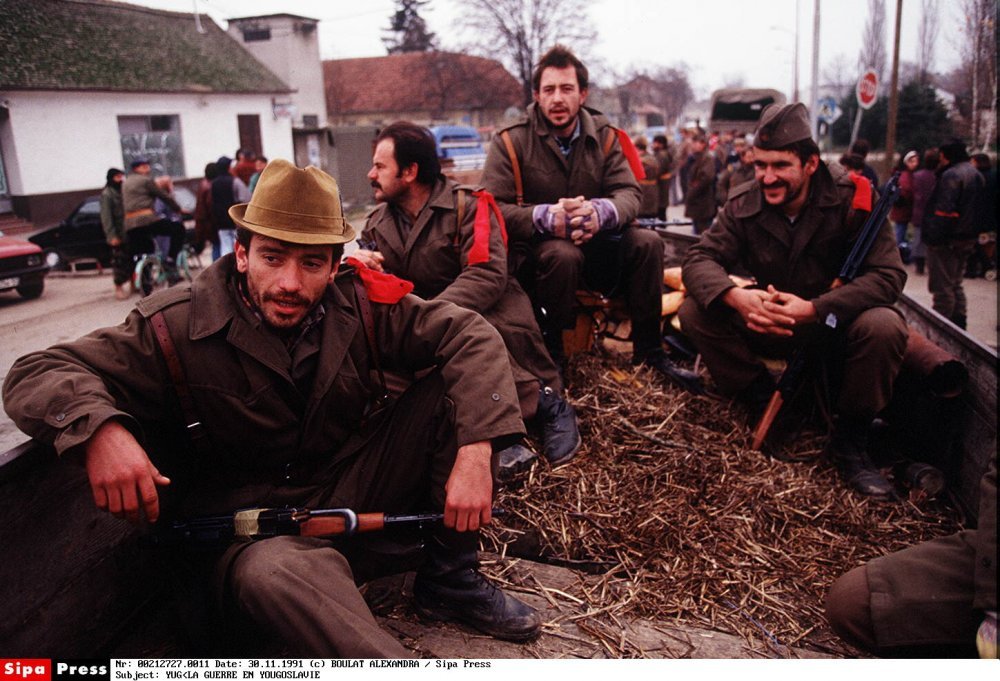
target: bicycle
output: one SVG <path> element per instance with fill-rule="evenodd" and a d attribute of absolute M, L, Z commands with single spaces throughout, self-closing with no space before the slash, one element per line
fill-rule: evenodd
<path fill-rule="evenodd" d="M 193 249 L 188 243 L 178 252 L 172 273 L 162 256 L 163 250 L 159 240 L 162 236 L 153 239 L 155 246 L 155 251 L 137 256 L 132 278 L 133 286 L 144 297 L 157 290 L 163 289 L 184 281 L 192 282 L 191 265 L 192 253 Z"/>

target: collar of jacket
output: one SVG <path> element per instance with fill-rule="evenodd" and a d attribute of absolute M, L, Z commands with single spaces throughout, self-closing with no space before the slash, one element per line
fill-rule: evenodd
<path fill-rule="evenodd" d="M 846 172 L 838 165 L 829 166 L 821 160 L 817 169 L 810 179 L 809 195 L 800 215 L 811 205 L 821 208 L 835 206 L 843 200 L 838 191 L 837 185 L 841 176 L 846 177 Z M 747 183 L 747 190 L 742 199 L 734 205 L 734 217 L 739 218 L 746 218 L 754 216 L 762 211 L 765 204 L 759 182 Z"/>

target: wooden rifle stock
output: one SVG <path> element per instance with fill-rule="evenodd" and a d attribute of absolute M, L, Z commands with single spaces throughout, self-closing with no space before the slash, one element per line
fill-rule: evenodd
<path fill-rule="evenodd" d="M 861 229 L 857 238 L 838 275 L 831 284 L 830 290 L 838 288 L 854 279 L 873 245 L 890 209 L 899 195 L 899 174 L 897 171 L 889 180 L 883 188 L 882 194 Z M 806 347 L 800 347 L 786 367 L 770 400 L 753 433 L 752 442 L 752 449 L 759 451 L 785 400 L 796 388 L 806 362 Z M 836 327 L 838 321 L 832 313 L 827 320 L 823 320 L 824 325 L 831 329 Z"/>
<path fill-rule="evenodd" d="M 772 395 L 753 433 L 751 449 L 759 451 L 767 434 L 784 402 L 783 396 L 780 390 L 776 390 Z"/>
<path fill-rule="evenodd" d="M 146 537 L 144 542 L 155 545 L 179 544 L 212 545 L 234 541 L 252 541 L 282 535 L 319 537 L 350 536 L 360 532 L 378 531 L 394 525 L 420 525 L 443 520 L 443 513 L 427 513 L 408 515 L 388 515 L 376 512 L 359 514 L 350 509 L 258 508 L 240 510 L 231 515 L 214 516 L 174 522 L 170 527 Z M 501 517 L 504 513 L 503 509 L 492 509 L 492 515 Z"/>

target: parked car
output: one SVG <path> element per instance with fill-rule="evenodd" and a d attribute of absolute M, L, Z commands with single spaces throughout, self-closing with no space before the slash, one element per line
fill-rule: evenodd
<path fill-rule="evenodd" d="M 24 298 L 30 299 L 39 297 L 43 293 L 45 277 L 49 270 L 43 259 L 42 249 L 31 242 L 7 236 L 0 232 L 0 292 L 15 290 Z"/>
<path fill-rule="evenodd" d="M 38 230 L 29 235 L 28 240 L 44 249 L 45 263 L 53 270 L 67 269 L 69 262 L 76 259 L 89 258 L 97 259 L 103 266 L 110 266 L 111 250 L 106 241 L 100 218 L 100 195 L 86 197 L 63 221 L 55 225 Z M 196 198 L 192 192 L 184 187 L 175 187 L 175 198 L 181 207 L 185 222 L 192 219 Z"/>
<path fill-rule="evenodd" d="M 463 171 L 468 170 L 480 170 L 485 166 L 486 152 L 478 131 L 474 127 L 449 125 L 442 125 L 429 128 L 436 142 L 438 156 L 445 170 Z"/>

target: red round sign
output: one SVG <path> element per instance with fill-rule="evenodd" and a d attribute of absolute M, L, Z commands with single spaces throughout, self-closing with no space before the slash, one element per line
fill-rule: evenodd
<path fill-rule="evenodd" d="M 859 105 L 864 109 L 869 109 L 876 103 L 878 88 L 878 76 L 874 70 L 869 69 L 865 71 L 859 79 L 856 88 L 856 95 Z"/>

